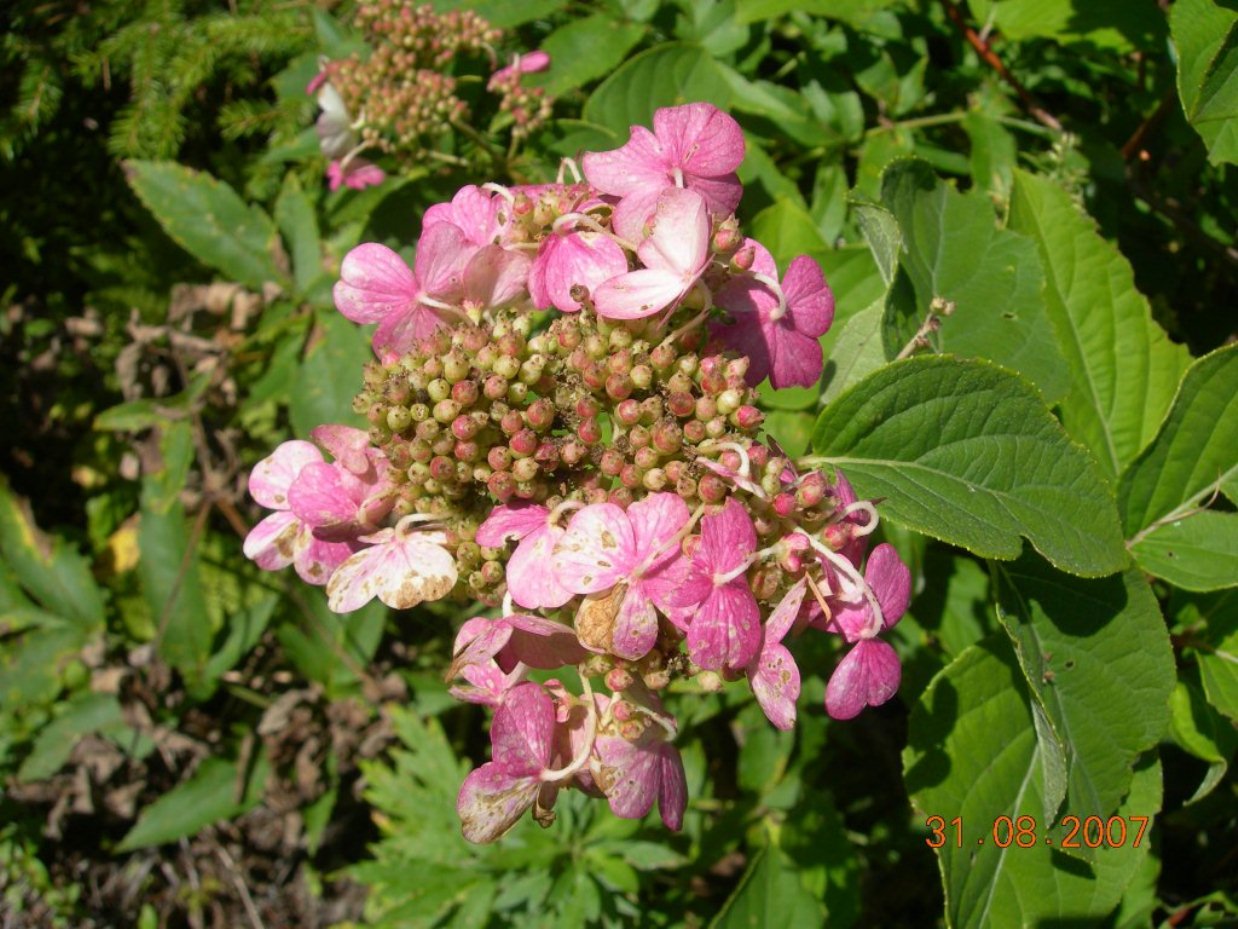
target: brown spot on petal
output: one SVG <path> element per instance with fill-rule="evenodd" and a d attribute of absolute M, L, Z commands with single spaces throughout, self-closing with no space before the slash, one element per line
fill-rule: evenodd
<path fill-rule="evenodd" d="M 618 547 L 617 541 L 613 534 L 607 530 L 603 529 L 600 535 L 601 544 L 603 548 L 613 549 Z"/>

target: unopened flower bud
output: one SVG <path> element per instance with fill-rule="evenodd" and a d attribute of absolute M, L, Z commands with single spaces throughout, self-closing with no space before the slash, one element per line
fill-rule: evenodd
<path fill-rule="evenodd" d="M 698 483 L 698 494 L 705 503 L 721 503 L 727 495 L 727 486 L 719 475 L 708 473 L 701 477 Z"/>
<path fill-rule="evenodd" d="M 754 406 L 746 404 L 738 407 L 731 415 L 731 419 L 737 427 L 746 431 L 754 429 L 764 421 L 764 414 Z"/>
<path fill-rule="evenodd" d="M 639 402 L 633 399 L 627 399 L 619 403 L 615 409 L 615 414 L 616 418 L 621 425 L 628 427 L 635 425 L 639 422 L 641 415 L 641 407 Z"/>
<path fill-rule="evenodd" d="M 788 492 L 783 492 L 776 495 L 773 500 L 773 508 L 777 515 L 783 518 L 788 518 L 794 514 L 797 508 L 797 503 L 795 495 Z"/>

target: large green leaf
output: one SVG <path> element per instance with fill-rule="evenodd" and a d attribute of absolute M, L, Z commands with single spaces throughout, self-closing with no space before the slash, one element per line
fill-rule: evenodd
<path fill-rule="evenodd" d="M 977 22 L 995 27 L 1005 39 L 1016 40 L 1048 38 L 1061 42 L 1086 42 L 1100 47 L 1126 52 L 1135 49 L 1157 49 L 1163 41 L 1165 30 L 1164 17 L 1153 0 L 969 0 L 969 5 Z"/>
<path fill-rule="evenodd" d="M 551 56 L 551 68 L 546 72 L 529 75 L 521 80 L 530 86 L 541 86 L 549 94 L 557 96 L 580 87 L 615 70 L 644 35 L 647 27 L 641 24 L 618 21 L 611 14 L 597 13 L 586 18 L 574 20 L 554 31 L 540 44 L 540 48 Z"/>
<path fill-rule="evenodd" d="M 1024 679 L 1006 642 L 989 641 L 966 650 L 936 677 L 911 713 L 908 745 L 903 755 L 906 786 L 922 818 L 941 817 L 945 841 L 937 851 L 945 892 L 947 925 L 955 929 L 1013 929 L 1041 925 L 1094 925 L 1115 908 L 1149 851 L 1153 827 L 1149 824 L 1138 849 L 1132 844 L 1137 827 L 1128 817 L 1153 817 L 1161 806 L 1161 773 L 1159 763 L 1147 760 L 1137 768 L 1128 795 L 1117 812 L 1127 827 L 1127 840 L 1119 847 L 1106 849 L 1090 864 L 1059 852 L 1065 834 L 1060 824 L 1051 827 L 1044 817 L 1045 760 Z M 1032 846 L 999 848 L 1008 832 L 994 823 L 1007 816 L 1031 826 Z M 958 816 L 961 828 L 950 823 Z M 1074 814 L 1068 799 L 1066 812 Z"/>
<path fill-rule="evenodd" d="M 1168 568 L 1170 579 L 1179 578 L 1198 590 L 1204 582 L 1229 587 L 1238 575 L 1238 558 L 1235 554 L 1232 524 L 1209 517 L 1207 525 L 1217 531 L 1214 536 L 1185 524 L 1204 515 L 1220 489 L 1238 473 L 1238 346 L 1228 346 L 1196 361 L 1189 369 L 1156 438 L 1123 473 L 1117 499 L 1132 552 L 1143 568 L 1154 574 Z M 1188 542 L 1174 551 L 1167 567 L 1166 545 Z"/>
<path fill-rule="evenodd" d="M 1020 556 L 1023 535 L 1058 568 L 1086 576 L 1101 576 L 1121 569 L 1127 561 L 1111 494 L 1091 456 L 1071 442 L 1030 383 L 987 362 L 930 355 L 897 362 L 876 371 L 831 403 L 817 420 L 813 446 L 823 462 L 839 466 L 864 498 L 883 498 L 882 516 L 986 557 L 1012 559 Z"/>
<path fill-rule="evenodd" d="M 737 0 L 737 17 L 740 22 L 749 23 L 777 17 L 792 12 L 800 12 L 842 20 L 858 26 L 875 13 L 893 4 L 897 0 Z"/>
<path fill-rule="evenodd" d="M 1143 536 L 1131 546 L 1131 551 L 1142 569 L 1181 588 L 1198 591 L 1214 590 L 1238 585 L 1238 514 L 1206 510 L 1182 519 L 1159 525 Z"/>
<path fill-rule="evenodd" d="M 1069 195 L 1052 180 L 1017 170 L 1009 220 L 1010 228 L 1034 238 L 1038 246 L 1046 280 L 1046 308 L 1071 375 L 1071 386 L 1059 405 L 1062 422 L 1073 437 L 1089 446 L 1112 479 L 1150 442 L 1191 359 L 1185 348 L 1170 342 L 1163 330 L 1152 320 L 1147 301 L 1135 288 L 1132 269 L 1117 248 L 1100 236 L 1092 220 L 1076 208 Z"/>
<path fill-rule="evenodd" d="M 20 585 L 48 611 L 85 633 L 102 627 L 104 620 L 103 599 L 86 560 L 58 536 L 48 537 L 40 531 L 27 504 L 12 494 L 4 477 L 0 474 L 0 554 Z"/>
<path fill-rule="evenodd" d="M 318 425 L 332 423 L 361 426 L 365 423 L 353 410 L 352 401 L 360 388 L 363 365 L 373 357 L 367 332 L 345 318 L 333 309 L 318 312 L 305 358 L 300 366 L 290 401 L 290 418 L 297 435 L 306 436 Z"/>
<path fill-rule="evenodd" d="M 583 119 L 625 134 L 632 125 L 650 125 L 654 110 L 661 107 L 699 101 L 710 102 L 723 109 L 729 108 L 731 91 L 712 57 L 699 46 L 681 43 L 666 43 L 647 50 L 627 61 L 595 90 L 584 106 Z"/>
<path fill-rule="evenodd" d="M 134 191 L 172 239 L 209 267 L 252 289 L 260 289 L 265 282 L 284 280 L 273 258 L 278 236 L 274 224 L 260 208 L 246 204 L 230 186 L 208 175 L 172 162 L 130 161 L 126 163 L 127 178 Z"/>
<path fill-rule="evenodd" d="M 162 796 L 142 811 L 137 822 L 117 846 L 117 851 L 124 852 L 167 843 L 189 836 L 214 823 L 237 817 L 260 803 L 269 768 L 265 754 L 261 754 L 249 770 L 243 770 L 234 762 L 217 757 L 207 757 L 190 778 Z"/>
<path fill-rule="evenodd" d="M 711 929 L 758 929 L 779 924 L 794 926 L 820 925 L 822 917 L 822 908 L 818 902 L 803 886 L 793 863 L 775 844 L 767 846 L 753 858 L 739 885 L 711 925 Z"/>
<path fill-rule="evenodd" d="M 993 360 L 1028 376 L 1052 402 L 1063 396 L 1069 385 L 1068 371 L 1045 314 L 1043 276 L 1035 244 L 1026 237 L 998 227 L 988 196 L 976 189 L 963 195 L 937 176 L 926 162 L 907 158 L 891 165 L 882 176 L 882 199 L 901 229 L 902 241 L 899 264 L 910 288 L 896 280 L 887 302 L 885 345 L 887 357 L 892 358 L 909 342 L 926 319 L 935 300 L 950 301 L 954 310 L 941 320 L 940 330 L 931 339 L 937 351 Z"/>
<path fill-rule="evenodd" d="M 1012 564 L 997 565 L 998 614 L 1012 640 L 1032 698 L 1046 713 L 1053 735 L 1066 750 L 1070 815 L 1109 817 L 1130 788 L 1132 769 L 1141 753 L 1154 746 L 1167 730 L 1170 695 L 1175 682 L 1174 657 L 1166 628 L 1156 601 L 1139 571 L 1132 568 L 1120 575 L 1102 579 L 1082 579 L 1060 573 L 1035 556 L 1027 555 Z"/>
<path fill-rule="evenodd" d="M 274 217 L 288 245 L 292 260 L 294 276 L 298 291 L 303 295 L 308 294 L 315 280 L 324 275 L 323 258 L 317 221 L 313 205 L 305 193 L 295 171 L 289 171 L 274 208 Z"/>
<path fill-rule="evenodd" d="M 1178 90 L 1185 114 L 1207 145 L 1212 163 L 1238 162 L 1238 9 L 1231 3 L 1212 0 L 1179 0 L 1171 9 L 1170 19 L 1171 33 L 1178 55 Z"/>

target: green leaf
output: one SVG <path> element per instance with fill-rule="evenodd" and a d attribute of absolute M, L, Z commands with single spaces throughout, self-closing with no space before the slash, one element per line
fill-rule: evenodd
<path fill-rule="evenodd" d="M 637 23 L 617 21 L 612 15 L 597 13 L 586 18 L 574 20 L 552 32 L 539 46 L 551 56 L 551 66 L 546 72 L 531 74 L 521 80 L 530 87 L 543 87 L 550 96 L 560 96 L 614 71 L 622 62 L 632 48 L 644 37 L 647 27 Z"/>
<path fill-rule="evenodd" d="M 1183 589 L 1198 591 L 1215 590 L 1238 585 L 1238 514 L 1206 510 L 1173 522 L 1159 525 L 1131 545 L 1130 550 L 1142 569 Z"/>
<path fill-rule="evenodd" d="M 897 221 L 890 211 L 879 205 L 863 201 L 855 201 L 853 206 L 857 222 L 864 236 L 882 279 L 888 289 L 892 284 L 898 268 L 899 256 L 903 249 L 903 237 Z"/>
<path fill-rule="evenodd" d="M 841 135 L 818 119 L 802 95 L 786 87 L 764 80 L 751 80 L 727 65 L 718 62 L 717 68 L 731 90 L 733 109 L 769 120 L 775 129 L 805 147 L 823 146 L 842 143 Z"/>
<path fill-rule="evenodd" d="M 1238 163 L 1238 10 L 1230 3 L 1220 3 L 1213 0 L 1180 0 L 1170 11 L 1170 28 L 1178 59 L 1178 91 L 1186 116 L 1203 139 L 1209 151 L 1209 160 L 1215 164 L 1225 162 Z"/>
<path fill-rule="evenodd" d="M 823 377 L 825 385 L 821 398 L 823 402 L 830 403 L 843 392 L 885 364 L 885 357 L 881 334 L 883 303 L 879 300 L 846 321 L 837 335 L 826 361 Z"/>
<path fill-rule="evenodd" d="M 322 251 L 314 208 L 303 190 L 299 179 L 295 171 L 289 171 L 274 208 L 274 218 L 289 247 L 292 259 L 294 278 L 298 291 L 302 294 L 308 294 L 316 279 L 324 274 Z"/>
<path fill-rule="evenodd" d="M 1003 203 L 1008 199 L 1016 163 L 1017 147 L 1012 133 L 995 118 L 977 109 L 968 113 L 962 124 L 969 137 L 970 145 L 969 157 L 972 177 L 975 185 Z"/>
<path fill-rule="evenodd" d="M 1012 559 L 1020 556 L 1022 535 L 1060 569 L 1087 576 L 1102 576 L 1121 569 L 1127 562 L 1112 498 L 1096 466 L 1084 450 L 1071 443 L 1029 383 L 984 361 L 928 356 L 893 363 L 873 373 L 830 404 L 816 422 L 813 446 L 822 461 L 838 466 L 853 483 L 860 498 L 883 498 L 882 515 L 926 534 L 963 547 L 985 557 Z"/>
<path fill-rule="evenodd" d="M 1238 745 L 1238 736 L 1232 724 L 1213 709 L 1206 701 L 1202 692 L 1196 684 L 1183 680 L 1176 683 L 1171 700 L 1171 733 L 1176 743 L 1187 752 L 1205 761 L 1227 765 Z"/>
<path fill-rule="evenodd" d="M 24 782 L 49 778 L 59 770 L 69 758 L 78 741 L 84 736 L 97 732 L 106 734 L 124 731 L 127 727 L 124 721 L 121 706 L 113 694 L 83 693 L 63 705 L 63 712 L 53 721 L 43 728 L 17 774 L 18 780 Z"/>
<path fill-rule="evenodd" d="M 829 251 L 829 247 L 822 237 L 811 217 L 801 203 L 781 196 L 770 206 L 759 212 L 751 221 L 749 234 L 767 248 L 774 257 L 780 268 L 784 269 L 795 257 L 805 254 L 815 258 L 820 254 Z"/>
<path fill-rule="evenodd" d="M 361 387 L 362 368 L 373 357 L 367 332 L 345 318 L 332 308 L 318 312 L 305 358 L 300 367 L 290 402 L 290 416 L 295 433 L 306 437 L 317 425 L 333 423 L 363 427 L 364 421 L 352 410 L 352 400 Z"/>
<path fill-rule="evenodd" d="M 538 19 L 547 17 L 556 12 L 566 5 L 566 0 L 526 0 L 520 3 L 512 3 L 508 0 L 434 0 L 433 4 L 436 10 L 443 11 L 458 9 L 470 9 L 494 26 L 503 29 L 508 29 Z"/>
<path fill-rule="evenodd" d="M 722 109 L 730 108 L 731 91 L 714 60 L 706 51 L 698 46 L 680 43 L 666 43 L 647 50 L 628 60 L 596 89 L 584 106 L 583 118 L 625 135 L 632 125 L 650 125 L 654 110 L 660 107 L 699 101 L 710 102 Z"/>
<path fill-rule="evenodd" d="M 0 474 L 0 554 L 23 588 L 48 611 L 76 627 L 85 635 L 103 627 L 104 611 L 101 592 L 92 575 L 87 560 L 58 536 L 47 537 L 36 525 L 29 505 L 11 492 L 6 479 Z"/>
<path fill-rule="evenodd" d="M 813 432 L 814 419 L 811 413 L 802 410 L 796 411 L 775 409 L 769 412 L 764 422 L 765 431 L 776 438 L 788 455 L 797 456 L 808 450 Z"/>
<path fill-rule="evenodd" d="M 1039 387 L 1050 403 L 1060 398 L 1069 387 L 1068 372 L 1046 316 L 1042 293 L 1043 276 L 1035 244 L 1024 236 L 996 227 L 993 209 L 985 194 L 975 189 L 963 195 L 935 175 L 927 163 L 915 159 L 897 161 L 886 170 L 882 183 L 882 200 L 897 220 L 902 233 L 901 267 L 912 287 L 895 287 L 887 304 L 885 343 L 887 358 L 894 358 L 924 324 L 935 299 L 953 303 L 953 312 L 941 319 L 940 329 L 931 339 L 937 351 L 990 359 L 1023 373 Z"/>
<path fill-rule="evenodd" d="M 1206 633 L 1209 642 L 1196 653 L 1202 686 L 1211 705 L 1238 724 L 1238 609 L 1235 605 L 1235 594 L 1231 592 L 1215 601 L 1215 609 L 1207 620 Z"/>
<path fill-rule="evenodd" d="M 1221 531 L 1212 539 L 1205 532 L 1185 525 L 1200 517 L 1224 484 L 1238 474 L 1238 346 L 1228 346 L 1199 359 L 1190 367 L 1156 438 L 1123 473 L 1119 486 L 1118 500 L 1126 534 L 1138 562 L 1149 572 L 1166 569 L 1165 539 L 1190 542 L 1187 547 L 1176 549 L 1170 574 L 1197 583 L 1232 584 L 1238 566 L 1234 554 L 1232 523 L 1209 518 L 1207 526 Z"/>
<path fill-rule="evenodd" d="M 258 642 L 269 623 L 273 611 L 279 600 L 278 595 L 271 593 L 257 603 L 230 616 L 227 621 L 227 637 L 218 651 L 210 657 L 205 669 L 205 675 L 208 680 L 216 680 L 233 668 Z"/>
<path fill-rule="evenodd" d="M 235 762 L 216 757 L 205 758 L 191 778 L 183 782 L 145 808 L 134 826 L 117 846 L 117 852 L 127 852 L 142 848 L 170 843 L 195 834 L 213 823 L 236 818 L 259 804 L 270 767 L 263 753 L 248 771 L 242 771 Z"/>
<path fill-rule="evenodd" d="M 1077 578 L 1057 572 L 1039 558 L 1028 554 L 1013 564 L 994 566 L 998 595 L 998 616 L 1012 640 L 1032 698 L 1045 713 L 1053 734 L 1067 752 L 1070 815 L 1109 817 L 1128 792 L 1136 759 L 1163 736 L 1168 724 L 1168 706 L 1175 680 L 1174 656 L 1158 604 L 1139 571 L 1132 568 L 1122 574 L 1098 580 Z"/>
<path fill-rule="evenodd" d="M 875 13 L 894 4 L 898 0 L 737 0 L 737 18 L 742 23 L 749 23 L 773 18 L 793 12 L 797 12 L 837 19 L 859 26 Z"/>
<path fill-rule="evenodd" d="M 910 714 L 908 746 L 903 755 L 905 781 L 914 805 L 923 818 L 942 817 L 946 842 L 937 851 L 945 891 L 947 924 L 955 929 L 1019 929 L 1034 925 L 1094 924 L 1112 911 L 1143 862 L 1152 843 L 1150 824 L 1139 849 L 1132 846 L 1135 827 L 1127 816 L 1153 816 L 1161 806 L 1161 769 L 1155 759 L 1140 763 L 1117 815 L 1124 817 L 1128 838 L 1123 846 L 1104 850 L 1091 864 L 1059 852 L 1065 832 L 1060 825 L 1051 826 L 1044 818 L 1045 760 L 1024 680 L 1007 643 L 990 641 L 967 649 L 938 675 Z M 1032 827 L 1033 846 L 1000 848 L 996 839 L 1008 834 L 994 823 L 1003 815 Z M 957 816 L 962 828 L 949 824 Z"/>
<path fill-rule="evenodd" d="M 711 929 L 757 929 L 778 925 L 799 926 L 822 925 L 822 907 L 803 885 L 793 863 L 775 844 L 769 844 L 752 859 L 739 885 L 711 924 Z"/>
<path fill-rule="evenodd" d="M 1068 432 L 1095 452 L 1107 474 L 1113 479 L 1150 442 L 1169 405 L 1179 381 L 1191 358 L 1184 347 L 1172 343 L 1152 318 L 1147 300 L 1135 289 L 1132 268 L 1115 246 L 1101 238 L 1092 219 L 1079 211 L 1066 192 L 1049 179 L 1017 171 L 1009 221 L 1010 228 L 1034 238 L 1046 273 L 1045 306 L 1070 372 L 1071 386 L 1060 404 L 1061 418 Z"/>
<path fill-rule="evenodd" d="M 1124 52 L 1136 49 L 1157 49 L 1163 42 L 1165 31 L 1164 18 L 1155 3 L 1136 0 L 968 0 L 977 23 L 994 25 L 1004 39 L 1015 41 L 1036 38 L 1049 38 L 1063 43 L 1086 42 L 1099 47 Z"/>
<path fill-rule="evenodd" d="M 210 176 L 175 163 L 131 160 L 125 164 L 127 178 L 134 191 L 172 239 L 209 267 L 254 290 L 260 290 L 265 282 L 284 280 L 273 258 L 278 237 L 274 224 L 260 208 L 245 203 L 230 186 Z"/>
<path fill-rule="evenodd" d="M 300 624 L 281 623 L 276 634 L 291 661 L 305 677 L 322 685 L 332 694 L 355 685 L 374 654 L 381 636 L 387 613 L 386 607 L 376 600 L 345 616 L 333 612 L 328 608 L 325 596 L 318 590 L 303 592 L 295 601 L 300 610 Z"/>

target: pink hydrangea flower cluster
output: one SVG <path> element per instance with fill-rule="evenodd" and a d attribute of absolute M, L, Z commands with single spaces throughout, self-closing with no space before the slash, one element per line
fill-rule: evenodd
<path fill-rule="evenodd" d="M 327 177 L 332 191 L 344 185 L 357 190 L 383 182 L 385 173 L 361 153 L 382 153 L 409 167 L 441 154 L 437 142 L 459 125 L 485 124 L 458 93 L 457 64 L 483 60 L 493 70 L 487 86 L 494 109 L 491 129 L 507 129 L 519 140 L 548 119 L 552 102 L 541 89 L 522 84 L 522 76 L 549 68 L 549 55 L 540 51 L 514 56 L 510 65 L 500 66 L 495 50 L 505 35 L 471 10 L 436 11 L 431 4 L 416 5 L 406 0 L 360 0 L 355 20 L 370 47 L 369 55 L 321 61 L 319 73 L 306 88 L 321 110 L 316 126 L 322 150 L 328 159 Z"/>
<path fill-rule="evenodd" d="M 397 609 L 444 598 L 502 607 L 471 619 L 459 630 L 448 675 L 457 698 L 493 707 L 492 760 L 468 775 L 457 804 L 467 839 L 496 840 L 526 812 L 548 823 L 558 791 L 571 787 L 605 799 L 616 816 L 643 817 L 656 803 L 666 826 L 680 828 L 688 800 L 675 720 L 659 695 L 675 679 L 693 678 L 710 690 L 743 679 L 773 726 L 789 730 L 795 723 L 802 676 L 790 643 L 817 630 L 840 637 L 846 651 L 827 684 L 825 710 L 842 720 L 891 699 L 900 681 L 900 659 L 881 635 L 899 621 L 911 598 L 911 574 L 890 544 L 868 545 L 878 516 L 839 472 L 801 471 L 761 429 L 755 384 L 814 386 L 823 371 L 820 337 L 833 319 L 833 296 L 815 261 L 796 257 L 781 276 L 767 249 L 742 235 L 735 217 L 744 140 L 737 122 L 708 104 L 658 110 L 652 131 L 636 126 L 628 143 L 615 151 L 585 154 L 581 179 L 532 187 L 470 186 L 427 211 L 412 266 L 382 244 L 362 244 L 345 257 L 334 293 L 338 309 L 357 324 L 374 325 L 374 355 L 355 408 L 372 424 L 368 432 L 323 426 L 311 442 L 288 442 L 253 470 L 251 493 L 274 512 L 250 534 L 245 551 L 265 569 L 293 564 L 307 582 L 326 585 L 331 608 L 347 612 L 376 597 Z M 546 673 L 573 670 L 580 692 Z"/>

